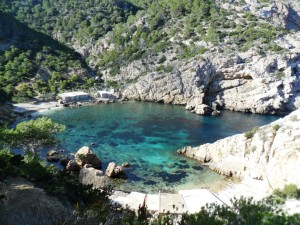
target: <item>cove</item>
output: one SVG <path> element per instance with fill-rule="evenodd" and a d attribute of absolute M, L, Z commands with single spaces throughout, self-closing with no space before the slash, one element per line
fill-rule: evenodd
<path fill-rule="evenodd" d="M 127 102 L 125 103 L 104 104 L 74 108 L 67 108 L 43 112 L 40 114 L 50 117 L 54 121 L 66 125 L 66 130 L 58 136 L 62 141 L 62 148 L 68 153 L 74 153 L 83 146 L 88 146 L 93 143 L 92 149 L 102 160 L 102 169 L 105 170 L 109 162 L 113 161 L 119 164 L 129 162 L 131 166 L 125 170 L 128 180 L 115 180 L 115 189 L 126 191 L 140 191 L 149 193 L 161 191 L 174 191 L 180 188 L 208 187 L 222 181 L 224 177 L 199 164 L 199 162 L 177 155 L 176 150 L 188 145 L 197 146 L 206 143 L 210 143 L 225 137 L 250 130 L 255 126 L 265 125 L 279 118 L 279 116 L 247 114 L 225 111 L 217 117 L 198 116 L 187 111 L 181 106 L 141 102 Z"/>

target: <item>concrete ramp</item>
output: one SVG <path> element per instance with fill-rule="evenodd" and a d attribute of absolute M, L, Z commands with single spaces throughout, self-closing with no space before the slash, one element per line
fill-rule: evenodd
<path fill-rule="evenodd" d="M 187 207 L 183 198 L 182 195 L 178 194 L 171 194 L 161 193 L 160 196 L 160 202 L 159 213 L 169 213 L 167 212 L 174 214 L 182 214 L 187 212 Z"/>
<path fill-rule="evenodd" d="M 146 206 L 148 211 L 155 211 L 155 212 L 159 211 L 159 194 L 148 194 L 145 201 Z"/>
<path fill-rule="evenodd" d="M 221 204 L 223 203 L 212 193 L 209 190 L 205 189 L 195 189 L 193 190 L 181 190 L 177 192 L 180 194 L 181 194 L 187 207 L 188 211 L 188 213 L 192 214 L 193 213 L 199 212 L 203 206 L 204 207 L 207 203 L 208 204 L 214 203 Z"/>
<path fill-rule="evenodd" d="M 126 195 L 121 195 L 117 197 L 112 200 L 114 203 L 118 203 L 119 204 L 123 207 L 128 207 L 133 210 L 137 210 L 138 208 L 144 204 L 145 200 L 146 194 L 137 192 L 131 192 L 130 194 Z"/>

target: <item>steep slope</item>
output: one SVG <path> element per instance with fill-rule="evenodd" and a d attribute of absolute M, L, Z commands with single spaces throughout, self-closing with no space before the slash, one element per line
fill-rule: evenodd
<path fill-rule="evenodd" d="M 121 80 L 138 81 L 137 83 L 128 85 L 123 93 L 125 98 L 141 100 L 146 100 L 164 102 L 176 104 L 187 104 L 187 108 L 197 112 L 203 103 L 216 108 L 224 108 L 237 111 L 259 113 L 274 113 L 287 112 L 299 108 L 299 93 L 300 87 L 299 74 L 300 54 L 299 23 L 298 17 L 300 12 L 298 4 L 268 3 L 260 3 L 256 1 L 248 1 L 244 4 L 240 1 L 226 2 L 218 5 L 217 12 L 221 21 L 224 16 L 227 20 L 224 24 L 220 24 L 215 27 L 216 34 L 211 27 L 205 27 L 205 21 L 201 23 L 205 35 L 200 36 L 197 30 L 190 38 L 184 37 L 184 30 L 179 30 L 175 37 L 169 38 L 173 46 L 158 54 L 139 61 L 135 61 L 120 69 L 121 74 L 113 78 L 108 75 L 104 76 L 107 79 Z M 182 48 L 189 53 L 187 57 L 182 58 Z M 210 25 L 215 19 L 209 18 Z M 182 45 L 176 48 L 176 43 Z"/>
<path fill-rule="evenodd" d="M 1 100 L 9 99 L 12 97 L 17 101 L 31 98 L 37 95 L 45 95 L 44 98 L 47 98 L 47 93 L 52 92 L 53 94 L 64 89 L 69 89 L 79 84 L 84 85 L 91 71 L 87 65 L 81 61 L 80 55 L 73 50 L 59 43 L 48 36 L 30 29 L 27 25 L 21 23 L 8 14 L 0 11 L 0 86 Z"/>
<path fill-rule="evenodd" d="M 32 28 L 49 35 L 79 52 L 104 81 L 107 87 L 120 88 L 125 99 L 155 101 L 176 104 L 187 104 L 187 108 L 202 114 L 203 103 L 215 109 L 224 108 L 238 111 L 258 113 L 275 113 L 286 112 L 299 108 L 300 104 L 299 64 L 300 34 L 299 5 L 297 0 L 271 2 L 259 0 L 236 1 L 190 0 L 134 0 L 126 1 L 116 0 L 62 1 L 56 0 L 36 1 L 32 0 L 20 1 L 9 1 L 1 0 L 3 9 Z"/>
<path fill-rule="evenodd" d="M 226 175 L 242 178 L 251 178 L 263 180 L 269 188 L 282 188 L 287 184 L 296 184 L 299 188 L 300 184 L 300 179 L 299 174 L 300 166 L 299 162 L 300 158 L 299 143 L 300 145 L 300 110 L 296 110 L 289 115 L 270 124 L 262 127 L 256 128 L 244 134 L 235 135 L 218 141 L 211 144 L 205 144 L 198 147 L 185 147 L 178 152 L 190 157 L 208 163 L 210 168 Z"/>

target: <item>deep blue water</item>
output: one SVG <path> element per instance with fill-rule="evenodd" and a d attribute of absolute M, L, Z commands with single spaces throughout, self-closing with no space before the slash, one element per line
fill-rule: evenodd
<path fill-rule="evenodd" d="M 69 153 L 74 153 L 81 147 L 93 143 L 97 144 L 91 147 L 102 160 L 104 172 L 109 162 L 114 161 L 119 164 L 129 162 L 132 166 L 126 170 L 129 179 L 116 182 L 116 189 L 145 191 L 150 192 L 161 190 L 173 190 L 178 188 L 197 187 L 207 187 L 223 179 L 223 177 L 209 170 L 195 161 L 176 154 L 176 150 L 188 145 L 197 146 L 201 144 L 215 141 L 222 138 L 249 130 L 256 126 L 264 125 L 273 121 L 279 117 L 237 113 L 223 110 L 221 116 L 213 117 L 198 116 L 187 111 L 183 107 L 163 104 L 130 102 L 124 104 L 117 103 L 113 104 L 105 104 L 76 108 L 69 108 L 44 112 L 43 114 L 66 126 L 65 132 L 59 135 L 64 149 Z"/>

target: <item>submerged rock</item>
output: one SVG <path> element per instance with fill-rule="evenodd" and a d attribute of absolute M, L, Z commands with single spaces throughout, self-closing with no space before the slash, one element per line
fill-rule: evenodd
<path fill-rule="evenodd" d="M 122 162 L 122 167 L 130 167 L 131 166 L 129 162 L 124 162 L 123 164 Z"/>

